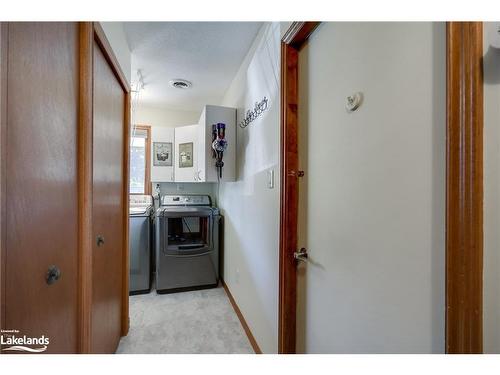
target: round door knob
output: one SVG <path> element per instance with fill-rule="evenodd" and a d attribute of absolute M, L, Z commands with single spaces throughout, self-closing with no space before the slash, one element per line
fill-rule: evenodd
<path fill-rule="evenodd" d="M 61 271 L 55 265 L 51 265 L 53 266 L 50 266 L 46 274 L 46 282 L 48 285 L 52 285 L 54 283 L 59 279 L 61 275 Z"/>

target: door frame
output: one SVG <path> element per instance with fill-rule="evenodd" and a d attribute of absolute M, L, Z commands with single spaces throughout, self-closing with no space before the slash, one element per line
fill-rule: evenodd
<path fill-rule="evenodd" d="M 483 215 L 483 129 L 482 22 L 448 22 L 446 32 L 447 79 L 446 122 L 446 280 L 446 353 L 482 353 L 482 329 Z M 299 52 L 320 22 L 293 22 L 283 37 L 281 44 L 281 133 L 280 146 L 281 166 L 279 271 L 278 353 L 296 353 L 296 318 L 297 284 L 295 252 L 297 248 L 298 200 L 298 134 L 300 125 L 298 121 L 298 76 Z"/>
<path fill-rule="evenodd" d="M 482 299 L 483 289 L 482 281 L 483 277 L 483 70 L 482 66 L 483 46 L 483 24 L 479 22 L 448 22 L 447 27 L 447 136 L 446 213 L 446 353 L 482 353 L 483 347 Z"/>
<path fill-rule="evenodd" d="M 279 290 L 278 335 L 278 353 L 283 354 L 295 353 L 296 339 L 296 305 L 297 293 L 296 286 L 297 282 L 295 252 L 297 248 L 298 202 L 298 180 L 299 176 L 298 165 L 298 75 L 299 51 L 319 24 L 319 22 L 293 22 L 281 40 L 281 80 L 280 101 L 281 105 L 280 144 L 280 158 L 281 162 L 280 171 L 280 221 L 279 244 Z"/>
<path fill-rule="evenodd" d="M 7 107 L 7 50 L 8 30 L 6 22 L 0 22 L 0 329 L 5 328 L 5 267 L 6 251 L 5 246 L 6 220 L 5 216 L 6 196 L 6 143 L 7 117 L 6 113 Z"/>
<path fill-rule="evenodd" d="M 149 125 L 138 124 L 133 126 L 134 129 L 145 130 L 147 133 L 147 140 L 145 146 L 145 164 L 146 162 L 145 169 L 145 185 L 143 194 L 148 195 L 152 195 L 151 176 L 151 157 L 152 153 L 151 126 Z M 130 193 L 130 195 L 141 195 L 138 193 Z"/>
<path fill-rule="evenodd" d="M 93 25 L 89 22 L 80 22 L 79 27 L 79 63 L 80 67 L 79 78 L 79 94 L 78 165 L 78 208 L 79 214 L 78 227 L 79 281 L 78 334 L 78 353 L 91 353 L 90 341 L 91 333 L 92 283 L 92 253 L 93 241 L 92 218 L 93 183 L 93 81 Z"/>

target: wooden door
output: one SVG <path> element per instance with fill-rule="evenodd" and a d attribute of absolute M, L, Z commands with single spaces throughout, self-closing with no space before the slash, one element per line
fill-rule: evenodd
<path fill-rule="evenodd" d="M 51 353 L 69 353 L 77 351 L 77 279 L 78 275 L 77 258 L 78 209 L 77 204 L 78 52 L 78 28 L 76 23 L 10 23 L 5 29 L 8 34 L 8 50 L 6 156 L 6 207 L 5 324 L 5 328 L 18 330 L 20 336 L 38 337 L 44 335 L 50 339 L 47 351 Z M 60 279 L 50 285 L 46 281 L 46 274 L 49 266 L 56 266 L 61 272 Z"/>
<path fill-rule="evenodd" d="M 99 45 L 94 42 L 94 54 L 93 145 L 93 234 L 94 239 L 93 250 L 92 295 L 91 353 L 111 353 L 116 351 L 122 331 L 122 284 L 124 225 L 123 219 L 125 210 L 123 197 L 124 175 L 124 131 L 126 95 Z"/>

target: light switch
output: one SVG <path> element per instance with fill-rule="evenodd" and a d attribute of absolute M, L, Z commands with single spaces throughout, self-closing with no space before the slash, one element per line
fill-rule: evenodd
<path fill-rule="evenodd" d="M 270 169 L 269 171 L 268 169 L 268 187 L 269 189 L 273 189 L 274 187 L 274 169 Z"/>

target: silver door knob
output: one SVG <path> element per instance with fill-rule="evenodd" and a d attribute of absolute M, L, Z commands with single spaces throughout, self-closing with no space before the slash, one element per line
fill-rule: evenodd
<path fill-rule="evenodd" d="M 298 260 L 296 261 L 306 262 L 308 261 L 308 257 L 307 250 L 308 249 L 302 248 L 300 250 L 295 252 L 294 255 L 294 259 Z"/>

